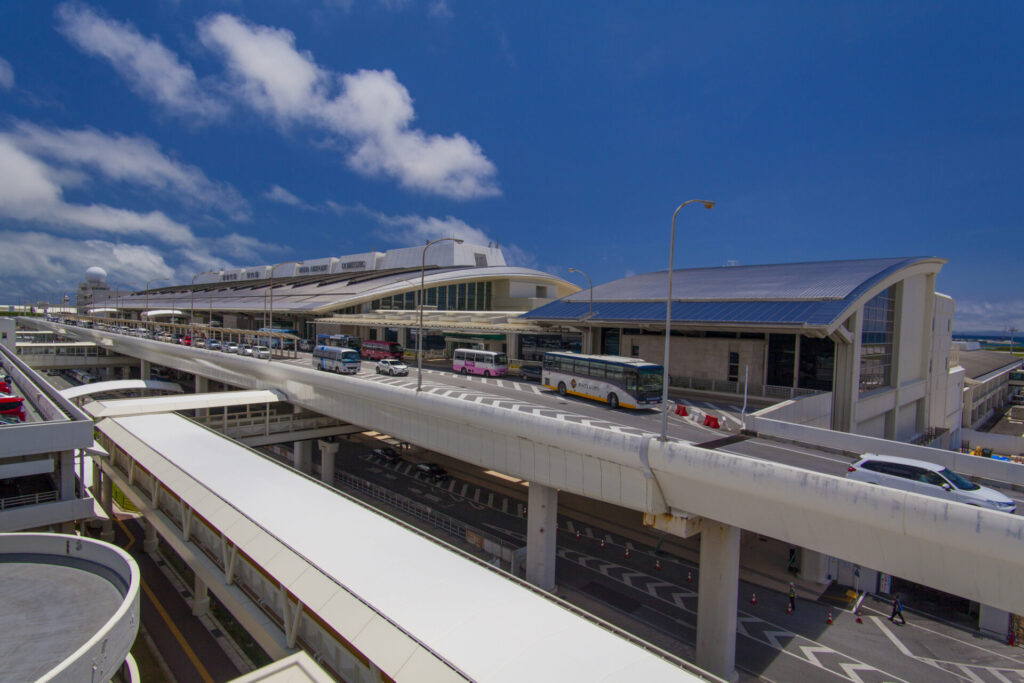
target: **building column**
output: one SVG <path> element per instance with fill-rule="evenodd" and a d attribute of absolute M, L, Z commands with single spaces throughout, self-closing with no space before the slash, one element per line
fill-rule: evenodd
<path fill-rule="evenodd" d="M 828 575 L 829 565 L 829 557 L 822 553 L 805 548 L 800 548 L 799 573 L 799 577 L 820 584 L 828 584 L 831 580 Z"/>
<path fill-rule="evenodd" d="M 114 540 L 113 522 L 114 514 L 113 509 L 112 492 L 113 484 L 112 479 L 104 474 L 102 478 L 100 505 L 109 517 L 103 522 L 101 534 L 101 540 L 110 543 Z"/>
<path fill-rule="evenodd" d="M 140 360 L 140 379 L 145 380 L 149 380 L 151 377 L 151 362 L 144 360 Z"/>
<path fill-rule="evenodd" d="M 209 379 L 195 374 L 195 393 L 198 394 L 207 393 L 210 391 L 209 386 Z M 196 409 L 196 417 L 204 419 L 208 417 L 209 409 Z"/>
<path fill-rule="evenodd" d="M 555 587 L 555 576 L 557 537 L 557 489 L 530 482 L 528 500 L 526 580 L 544 590 L 552 591 Z"/>
<path fill-rule="evenodd" d="M 1010 626 L 1010 615 L 1008 611 L 995 607 L 983 604 L 979 604 L 979 628 L 983 634 L 1005 641 L 1008 635 Z"/>
<path fill-rule="evenodd" d="M 739 528 L 705 519 L 701 531 L 696 648 L 696 665 L 726 680 L 736 680 L 735 660 L 740 533 Z"/>
<path fill-rule="evenodd" d="M 101 496 L 100 494 L 101 488 L 102 471 L 95 457 L 90 457 L 92 464 L 92 484 L 90 488 L 93 498 L 99 500 Z"/>
<path fill-rule="evenodd" d="M 304 440 L 302 441 L 295 441 L 293 447 L 293 467 L 304 474 L 310 474 L 312 469 L 312 440 Z"/>
<path fill-rule="evenodd" d="M 158 547 L 158 538 L 155 526 L 148 520 L 143 517 L 143 521 L 145 532 L 143 547 L 144 551 L 148 553 L 155 552 Z"/>
<path fill-rule="evenodd" d="M 77 493 L 75 483 L 76 476 L 75 469 L 75 460 L 74 451 L 63 451 L 57 454 L 59 464 L 60 480 L 59 500 L 71 500 L 77 498 Z"/>
<path fill-rule="evenodd" d="M 203 616 L 209 613 L 210 602 L 207 585 L 196 573 L 194 579 L 194 588 L 191 609 L 192 615 L 198 617 Z"/>
<path fill-rule="evenodd" d="M 335 472 L 335 458 L 339 448 L 339 443 L 319 439 L 318 444 L 321 456 L 321 480 L 328 485 L 333 485 Z"/>

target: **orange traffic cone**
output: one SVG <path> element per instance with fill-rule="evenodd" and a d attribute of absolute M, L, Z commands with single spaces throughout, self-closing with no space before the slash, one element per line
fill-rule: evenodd
<path fill-rule="evenodd" d="M 692 571 L 688 571 L 686 580 L 689 584 L 693 582 Z"/>
<path fill-rule="evenodd" d="M 753 593 L 750 601 L 751 605 L 756 606 L 757 604 L 757 600 L 756 593 Z"/>
<path fill-rule="evenodd" d="M 579 530 L 576 530 L 575 534 L 575 538 L 578 539 L 580 539 L 581 535 Z"/>
<path fill-rule="evenodd" d="M 860 624 L 863 623 L 863 622 L 860 610 L 859 609 L 856 613 L 856 623 Z"/>
<path fill-rule="evenodd" d="M 827 614 L 827 619 L 826 623 L 830 625 L 833 624 L 833 619 L 832 612 L 830 609 Z"/>
<path fill-rule="evenodd" d="M 661 559 L 656 559 L 655 566 L 655 570 L 659 570 L 661 569 L 660 560 Z"/>
<path fill-rule="evenodd" d="M 793 611 L 792 604 L 787 604 L 786 614 L 792 614 Z"/>
<path fill-rule="evenodd" d="M 627 546 L 625 550 L 624 557 L 627 559 L 629 559 L 631 554 L 630 550 L 631 549 Z"/>
<path fill-rule="evenodd" d="M 604 549 L 606 545 L 605 540 L 603 539 L 601 539 L 600 544 L 600 549 Z"/>

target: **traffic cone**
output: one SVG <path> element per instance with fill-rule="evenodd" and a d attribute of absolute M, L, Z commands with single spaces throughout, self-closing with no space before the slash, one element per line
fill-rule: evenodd
<path fill-rule="evenodd" d="M 575 534 L 575 538 L 578 539 L 580 539 L 581 535 L 579 530 L 576 530 Z"/>
<path fill-rule="evenodd" d="M 861 612 L 859 609 L 856 613 L 856 623 L 860 624 L 863 623 Z"/>
<path fill-rule="evenodd" d="M 600 544 L 600 549 L 604 549 L 606 544 L 604 539 L 601 539 Z"/>
<path fill-rule="evenodd" d="M 660 560 L 661 559 L 656 559 L 655 566 L 655 570 L 659 570 L 661 569 Z"/>
<path fill-rule="evenodd" d="M 791 604 L 787 604 L 786 614 L 792 614 L 793 610 L 792 606 Z"/>
<path fill-rule="evenodd" d="M 757 604 L 757 600 L 756 593 L 753 593 L 750 602 L 752 606 L 756 606 Z"/>
<path fill-rule="evenodd" d="M 627 545 L 624 555 L 625 559 L 629 559 L 631 554 L 630 549 Z"/>
<path fill-rule="evenodd" d="M 833 620 L 832 611 L 828 610 L 826 623 L 829 625 L 833 624 Z"/>
<path fill-rule="evenodd" d="M 688 571 L 686 580 L 688 583 L 692 583 L 693 581 L 692 571 Z"/>

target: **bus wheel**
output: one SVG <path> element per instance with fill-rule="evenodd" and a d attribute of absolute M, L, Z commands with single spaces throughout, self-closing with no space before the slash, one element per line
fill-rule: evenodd
<path fill-rule="evenodd" d="M 619 406 L 619 401 L 616 394 L 612 393 L 608 397 L 608 404 L 611 409 L 617 409 Z"/>
<path fill-rule="evenodd" d="M 483 375 L 485 378 L 489 378 L 490 376 L 490 372 L 487 370 L 485 370 L 483 374 Z"/>
<path fill-rule="evenodd" d="M 468 371 L 467 371 L 466 367 L 462 367 L 460 372 L 461 372 L 462 375 L 468 375 Z"/>
<path fill-rule="evenodd" d="M 566 390 L 566 386 L 564 382 L 559 382 L 558 387 L 558 392 L 561 396 L 565 396 L 567 392 Z"/>

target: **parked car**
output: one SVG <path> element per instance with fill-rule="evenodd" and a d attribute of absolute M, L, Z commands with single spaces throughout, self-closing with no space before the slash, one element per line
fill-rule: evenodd
<path fill-rule="evenodd" d="M 210 339 L 205 341 L 205 347 L 210 350 L 221 350 L 221 344 L 218 340 Z"/>
<path fill-rule="evenodd" d="M 237 352 L 239 355 L 252 356 L 254 355 L 254 348 L 251 344 L 245 343 L 240 346 Z"/>
<path fill-rule="evenodd" d="M 420 463 L 415 466 L 415 472 L 424 475 L 425 478 L 436 483 L 450 479 L 450 476 L 446 470 L 440 466 L 434 463 Z"/>
<path fill-rule="evenodd" d="M 376 366 L 376 373 L 397 376 L 407 376 L 409 373 L 409 367 L 401 360 L 390 358 L 379 360 Z"/>
<path fill-rule="evenodd" d="M 229 353 L 237 354 L 239 351 L 239 344 L 235 342 L 227 342 L 222 345 L 222 351 Z"/>
<path fill-rule="evenodd" d="M 254 346 L 252 355 L 257 358 L 264 359 L 270 359 L 270 349 L 266 346 Z"/>
<path fill-rule="evenodd" d="M 866 454 L 848 468 L 847 478 L 970 505 L 1011 513 L 1016 511 L 1016 502 L 999 492 L 979 485 L 942 466 L 924 461 L 892 456 Z"/>
<path fill-rule="evenodd" d="M 520 378 L 527 381 L 540 381 L 542 374 L 542 368 L 538 365 L 527 365 L 523 364 L 520 369 Z"/>
<path fill-rule="evenodd" d="M 390 447 L 383 447 L 381 448 L 376 448 L 372 451 L 374 455 L 384 460 L 388 464 L 396 464 L 402 460 L 401 455 L 394 449 Z"/>

